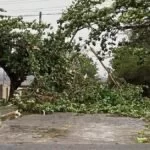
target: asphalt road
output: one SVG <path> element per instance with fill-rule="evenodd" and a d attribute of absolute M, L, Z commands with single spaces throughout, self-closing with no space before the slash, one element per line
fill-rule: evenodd
<path fill-rule="evenodd" d="M 63 144 L 65 145 L 53 144 L 31 144 L 33 145 L 29 144 L 22 144 L 18 145 L 0 145 L 0 150 L 150 150 L 150 144 L 143 144 L 139 145 L 141 144 L 129 145 L 109 145 L 111 144 L 105 145 L 107 144 L 103 145 L 102 144 L 100 145 L 96 145 L 82 144 L 78 145 L 78 144 L 73 145 L 69 145 Z"/>

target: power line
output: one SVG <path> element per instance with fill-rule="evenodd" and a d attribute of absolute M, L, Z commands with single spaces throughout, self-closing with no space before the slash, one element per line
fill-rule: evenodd
<path fill-rule="evenodd" d="M 55 12 L 53 11 L 60 11 L 58 12 L 63 11 L 68 7 L 65 5 L 61 5 L 61 6 L 47 7 L 43 8 L 45 7 L 41 8 L 36 8 L 32 9 L 34 8 L 28 9 L 10 9 L 6 10 L 8 14 L 9 13 L 11 12 L 12 14 L 13 11 L 16 12 L 17 15 L 17 12 L 29 12 L 26 14 L 33 13 L 37 12 L 42 11 L 46 13 L 50 12 L 53 13 Z"/>
<path fill-rule="evenodd" d="M 47 10 L 54 9 L 63 9 L 68 6 L 64 5 L 62 5 L 60 6 L 47 7 L 43 8 L 42 6 L 42 8 L 38 8 L 32 9 L 34 8 L 28 9 L 16 9 L 18 10 L 14 9 L 9 9 L 9 11 L 28 11 L 39 10 L 43 10 L 47 9 L 45 10 L 49 9 Z"/>
<path fill-rule="evenodd" d="M 14 12 L 17 13 L 22 12 L 26 13 L 24 12 L 29 13 L 36 13 L 40 11 L 47 13 L 49 12 L 54 13 L 57 11 L 58 13 L 58 11 L 61 12 L 65 10 L 66 9 L 57 9 L 49 10 L 51 9 L 46 9 L 42 8 L 44 9 L 35 9 L 29 10 L 25 9 L 24 11 L 24 9 L 20 10 L 15 10 L 11 11 L 13 10 L 8 10 L 7 13 L 8 13 L 12 12 L 10 13 Z"/>
<path fill-rule="evenodd" d="M 34 14 L 23 14 L 25 15 L 11 16 L 14 17 L 21 17 L 19 16 L 24 17 L 36 17 L 40 15 Z M 59 12 L 57 13 L 46 13 L 41 15 L 46 16 L 58 15 L 61 15 L 63 13 Z"/>
<path fill-rule="evenodd" d="M 20 2 L 20 0 L 16 1 L 10 1 L 12 2 L 8 1 L 5 1 L 1 2 L 1 5 L 5 5 L 18 4 L 24 4 L 24 2 Z M 28 3 L 38 3 L 43 1 L 40 0 L 30 0 L 32 1 L 28 1 Z"/>

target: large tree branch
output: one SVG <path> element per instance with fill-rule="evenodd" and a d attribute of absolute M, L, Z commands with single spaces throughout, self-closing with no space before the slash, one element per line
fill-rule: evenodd
<path fill-rule="evenodd" d="M 71 44 L 73 40 L 79 31 L 80 31 L 87 28 L 91 28 L 92 25 L 88 24 L 89 25 L 81 26 L 81 27 L 76 29 L 73 33 L 71 38 L 69 42 Z"/>
<path fill-rule="evenodd" d="M 118 82 L 116 81 L 115 80 L 111 73 L 108 69 L 104 64 L 102 61 L 102 60 L 94 50 L 90 47 L 90 50 L 95 56 L 99 61 L 102 66 L 106 71 L 107 72 L 110 79 L 111 79 L 115 86 L 119 87 L 120 88 L 121 88 Z"/>
<path fill-rule="evenodd" d="M 146 23 L 133 25 L 128 25 L 116 27 L 116 29 L 122 30 L 133 29 L 141 29 L 150 27 L 150 22 L 148 22 Z"/>

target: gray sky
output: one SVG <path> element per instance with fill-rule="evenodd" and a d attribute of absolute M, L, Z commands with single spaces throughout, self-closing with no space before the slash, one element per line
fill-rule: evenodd
<path fill-rule="evenodd" d="M 38 21 L 38 15 L 40 11 L 43 13 L 42 21 L 47 22 L 45 23 L 50 23 L 54 26 L 56 26 L 56 20 L 61 16 L 60 14 L 58 15 L 57 13 L 60 13 L 67 7 L 71 4 L 72 0 L 0 0 L 0 7 L 6 10 L 7 10 L 7 14 L 12 15 L 10 16 L 27 15 L 32 15 L 30 16 L 25 16 L 24 19 L 30 21 L 37 19 Z M 50 14 L 48 15 L 43 15 L 45 14 Z"/>

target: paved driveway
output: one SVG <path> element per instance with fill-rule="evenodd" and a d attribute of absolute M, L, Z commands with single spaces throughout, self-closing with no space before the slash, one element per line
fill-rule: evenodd
<path fill-rule="evenodd" d="M 66 145 L 50 144 L 38 144 L 32 145 L 34 144 L 30 145 L 24 144 L 22 145 L 0 145 L 0 150 L 150 150 L 150 145 L 145 144 L 145 145 L 115 145 L 94 145 L 96 144 L 92 145 L 85 144 L 83 145 L 84 144 L 79 145 L 75 144 L 77 145 Z"/>
<path fill-rule="evenodd" d="M 88 115 L 90 114 L 83 115 L 79 115 L 71 113 L 53 113 L 55 114 L 45 116 L 39 115 L 28 115 L 21 118 L 15 120 L 11 120 L 3 122 L 2 126 L 0 129 L 0 144 L 28 144 L 32 143 L 34 144 L 38 144 L 42 143 L 55 145 L 56 144 L 113 144 L 127 144 L 127 145 L 136 143 L 136 139 L 137 133 L 143 129 L 145 124 L 142 120 L 132 118 L 124 117 L 113 117 L 106 115 L 100 114 Z M 82 147 L 86 147 L 85 145 Z"/>

